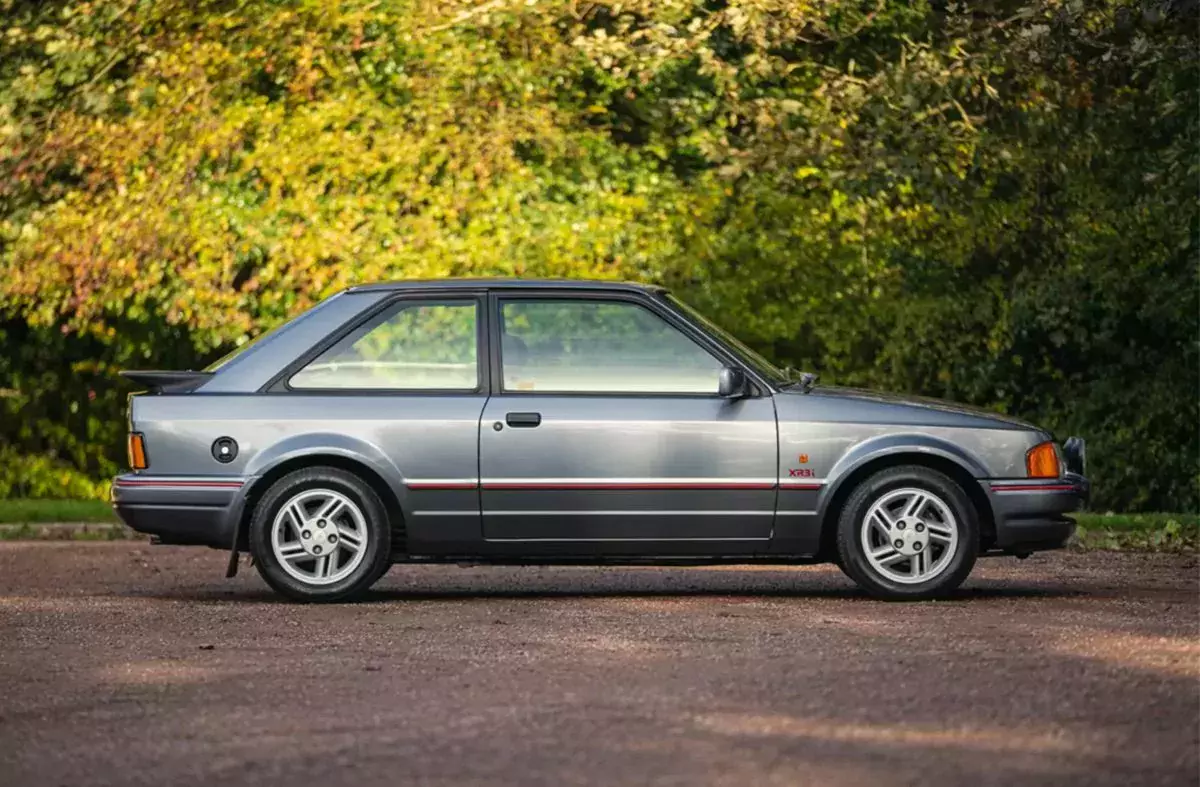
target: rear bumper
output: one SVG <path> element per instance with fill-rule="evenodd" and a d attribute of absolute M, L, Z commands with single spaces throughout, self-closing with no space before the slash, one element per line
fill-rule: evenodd
<path fill-rule="evenodd" d="M 1090 483 L 1082 475 L 1067 473 L 1062 479 L 1049 479 L 991 480 L 982 482 L 992 506 L 996 530 L 995 548 L 1012 553 L 1023 553 L 1064 547 L 1075 529 L 1075 522 L 1066 515 L 1083 507 L 1090 496 Z"/>
<path fill-rule="evenodd" d="M 139 474 L 126 474 L 115 478 L 112 487 L 113 507 L 120 519 L 136 531 L 154 536 L 165 544 L 202 545 L 224 549 L 230 549 L 240 519 L 248 483 L 246 479 L 225 477 L 152 477 Z"/>

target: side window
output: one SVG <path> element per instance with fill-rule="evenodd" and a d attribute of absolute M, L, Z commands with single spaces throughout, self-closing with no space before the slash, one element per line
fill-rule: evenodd
<path fill-rule="evenodd" d="M 721 362 L 670 324 L 640 305 L 622 301 L 540 300 L 505 300 L 501 302 L 501 346 L 504 390 L 591 393 L 717 393 Z"/>
<path fill-rule="evenodd" d="M 381 319 L 374 322 L 366 329 L 355 332 L 323 353 L 289 379 L 290 388 L 299 389 L 474 390 L 479 384 L 477 353 L 477 308 L 475 300 L 438 302 L 418 301 L 403 302 Z"/>

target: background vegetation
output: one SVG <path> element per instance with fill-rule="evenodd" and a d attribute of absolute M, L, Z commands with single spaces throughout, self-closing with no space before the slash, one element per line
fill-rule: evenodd
<path fill-rule="evenodd" d="M 773 359 L 821 373 L 825 381 L 919 392 L 994 407 L 1088 439 L 1098 507 L 1126 510 L 1197 510 L 1200 448 L 1197 275 L 1200 94 L 1197 2 L 918 2 L 806 0 L 474 0 L 325 0 L 0 2 L 0 496 L 96 496 L 122 462 L 125 395 L 115 372 L 127 367 L 197 367 L 340 288 L 364 280 L 485 274 L 629 278 L 666 282 Z"/>

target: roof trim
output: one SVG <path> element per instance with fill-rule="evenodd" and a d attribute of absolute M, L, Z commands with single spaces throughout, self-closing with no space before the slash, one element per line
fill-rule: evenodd
<path fill-rule="evenodd" d="M 444 290 L 449 289 L 559 289 L 637 292 L 663 292 L 665 288 L 657 285 L 618 281 L 563 279 L 474 278 L 447 278 L 443 279 L 422 279 L 400 280 L 359 285 L 349 288 L 347 292 Z"/>

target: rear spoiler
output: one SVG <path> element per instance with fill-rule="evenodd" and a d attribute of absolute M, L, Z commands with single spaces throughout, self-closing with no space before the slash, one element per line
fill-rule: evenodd
<path fill-rule="evenodd" d="M 146 386 L 149 393 L 186 393 L 196 389 L 213 376 L 214 372 L 195 371 L 138 370 L 122 370 L 120 375 L 139 385 Z"/>

